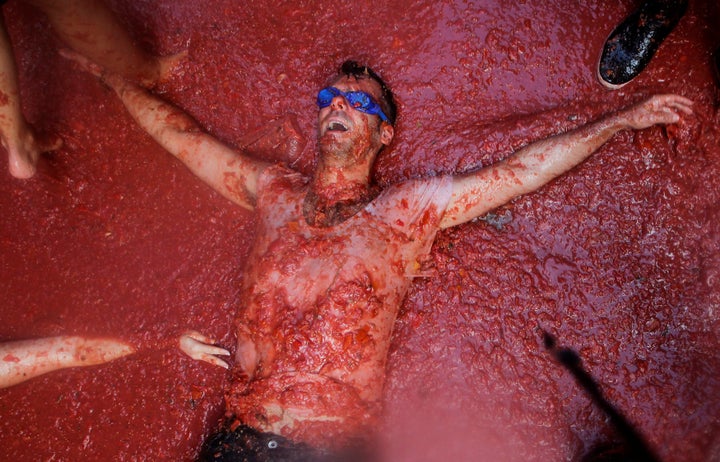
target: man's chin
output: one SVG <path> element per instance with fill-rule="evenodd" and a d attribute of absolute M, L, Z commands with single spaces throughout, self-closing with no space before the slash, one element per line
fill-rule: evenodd
<path fill-rule="evenodd" d="M 350 138 L 342 132 L 326 132 L 318 141 L 319 148 L 321 152 L 328 152 L 345 151 L 351 142 Z"/>
<path fill-rule="evenodd" d="M 322 136 L 321 135 L 321 139 L 325 138 L 330 139 L 342 139 L 349 138 L 351 133 L 350 131 L 332 130 L 326 130 Z"/>

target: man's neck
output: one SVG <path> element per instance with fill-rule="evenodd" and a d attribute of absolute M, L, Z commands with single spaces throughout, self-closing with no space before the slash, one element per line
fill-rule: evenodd
<path fill-rule="evenodd" d="M 378 189 L 369 183 L 369 171 L 354 172 L 343 169 L 320 168 L 316 173 L 309 187 L 303 206 L 303 211 L 306 221 L 311 225 L 321 227 L 333 226 L 342 222 L 354 215 L 377 196 Z"/>

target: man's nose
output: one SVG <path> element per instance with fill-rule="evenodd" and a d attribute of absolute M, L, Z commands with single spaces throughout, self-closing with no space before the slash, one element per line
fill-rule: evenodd
<path fill-rule="evenodd" d="M 331 109 L 335 110 L 340 109 L 345 109 L 347 103 L 346 102 L 345 98 L 341 95 L 336 95 L 338 96 L 334 96 L 331 102 Z"/>

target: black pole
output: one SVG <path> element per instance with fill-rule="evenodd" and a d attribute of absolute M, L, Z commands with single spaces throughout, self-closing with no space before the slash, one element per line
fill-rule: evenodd
<path fill-rule="evenodd" d="M 654 454 L 642 436 L 635 428 L 604 396 L 598 384 L 588 372 L 584 370 L 580 357 L 576 352 L 570 349 L 557 347 L 555 338 L 543 330 L 544 343 L 546 348 L 555 359 L 571 372 L 577 382 L 586 392 L 595 404 L 607 414 L 611 422 L 626 445 L 627 456 L 633 461 L 642 462 L 660 462 L 659 458 Z"/>

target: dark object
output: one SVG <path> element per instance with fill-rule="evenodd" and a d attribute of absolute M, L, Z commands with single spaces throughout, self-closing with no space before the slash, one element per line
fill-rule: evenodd
<path fill-rule="evenodd" d="M 271 433 L 263 432 L 248 426 L 240 424 L 232 419 L 227 419 L 219 431 L 209 437 L 206 441 L 197 460 L 199 462 L 364 462 L 372 460 L 366 452 L 368 448 L 359 446 L 351 448 L 341 453 L 331 453 L 314 448 L 306 444 L 295 442 L 282 436 Z"/>
<path fill-rule="evenodd" d="M 678 0 L 654 1 L 650 0 L 643 3 L 639 9 L 629 16 L 618 26 L 613 31 L 605 43 L 598 67 L 598 76 L 601 83 L 611 89 L 617 89 L 634 79 L 648 64 L 662 42 L 675 27 L 687 9 L 688 0 Z"/>
<path fill-rule="evenodd" d="M 628 451 L 625 445 L 618 443 L 608 444 L 599 445 L 595 447 L 581 458 L 579 462 L 633 462 L 646 459 L 636 459 L 632 452 Z"/>
<path fill-rule="evenodd" d="M 595 404 L 606 413 L 620 440 L 619 442 L 596 447 L 580 459 L 581 462 L 660 462 L 654 454 L 641 435 L 625 417 L 610 403 L 604 397 L 597 382 L 592 377 L 582 366 L 581 360 L 575 351 L 566 348 L 558 349 L 555 339 L 547 332 L 543 330 L 544 344 L 553 357 L 570 371 L 579 385 L 585 390 Z"/>

